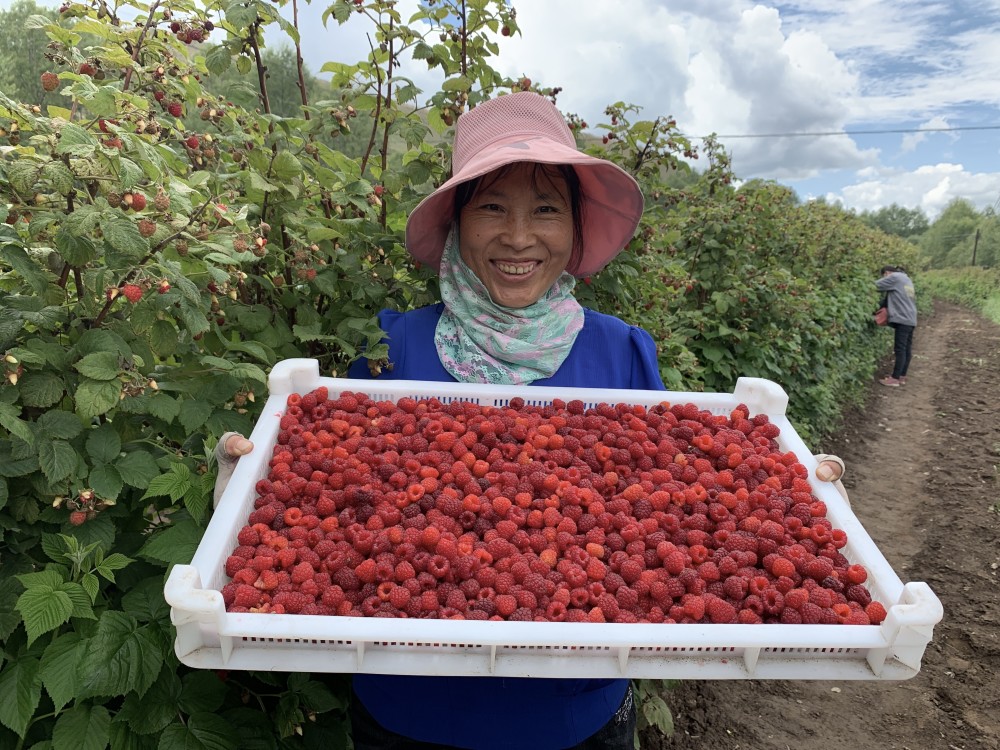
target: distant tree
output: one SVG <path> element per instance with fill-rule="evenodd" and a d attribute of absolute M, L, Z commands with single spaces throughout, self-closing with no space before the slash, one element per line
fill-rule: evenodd
<path fill-rule="evenodd" d="M 958 198 L 952 201 L 935 221 L 920 238 L 919 243 L 922 252 L 927 258 L 931 268 L 967 265 L 971 263 L 972 247 L 977 227 L 981 224 L 983 218 L 970 201 Z"/>
<path fill-rule="evenodd" d="M 41 73 L 48 71 L 58 72 L 59 68 L 46 58 L 45 54 L 49 39 L 42 29 L 28 29 L 25 24 L 31 16 L 40 15 L 56 21 L 59 14 L 55 9 L 37 5 L 33 0 L 18 0 L 7 10 L 0 10 L 0 89 L 12 99 L 29 104 L 56 103 L 60 106 L 69 106 L 69 100 L 54 92 L 44 92 L 40 80 Z"/>
<path fill-rule="evenodd" d="M 876 211 L 865 211 L 861 213 L 859 218 L 867 224 L 888 234 L 894 235 L 908 239 L 914 239 L 926 232 L 929 226 L 929 220 L 922 210 L 916 208 L 909 209 L 894 203 L 890 206 L 881 208 Z"/>

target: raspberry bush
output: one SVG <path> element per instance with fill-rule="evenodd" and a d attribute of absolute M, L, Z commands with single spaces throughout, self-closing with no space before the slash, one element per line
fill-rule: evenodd
<path fill-rule="evenodd" d="M 390 367 L 375 316 L 379 308 L 416 306 L 434 299 L 432 274 L 411 264 L 401 245 L 406 213 L 447 173 L 447 130 L 463 110 L 502 91 L 531 88 L 556 97 L 560 89 L 500 76 L 489 63 L 503 37 L 518 32 L 515 10 L 505 3 L 434 0 L 404 19 L 391 0 L 333 0 L 326 18 L 372 40 L 366 60 L 328 62 L 329 84 L 318 84 L 300 64 L 292 69 L 299 86 L 273 89 L 263 31 L 280 28 L 297 55 L 296 1 L 237 3 L 66 3 L 53 15 L 30 16 L 25 30 L 48 37 L 44 67 L 31 66 L 35 97 L 0 92 L 0 491 L 0 638 L 4 644 L 0 675 L 1 747 L 103 748 L 345 746 L 345 682 L 336 676 L 197 672 L 177 665 L 162 587 L 169 565 L 189 562 L 208 520 L 214 475 L 212 448 L 225 430 L 249 432 L 259 413 L 268 368 L 282 358 L 315 356 L 326 374 L 339 373 L 364 347 L 376 369 Z M 647 326 L 661 342 L 664 379 L 673 387 L 730 389 L 734 374 L 774 376 L 790 391 L 803 433 L 822 428 L 851 389 L 851 374 L 870 369 L 879 353 L 863 329 L 871 302 L 861 272 L 907 257 L 833 208 L 799 206 L 772 184 L 737 186 L 720 150 L 708 143 L 711 167 L 699 176 L 684 165 L 699 154 L 668 117 L 642 121 L 626 103 L 609 106 L 606 143 L 587 134 L 594 129 L 568 113 L 582 145 L 612 157 L 640 179 L 651 207 L 630 250 L 608 270 L 578 287 L 582 301 Z M 666 728 L 669 717 L 653 683 L 642 684 L 643 718 Z M 418 93 L 406 72 L 414 64 L 440 72 L 440 90 Z"/>

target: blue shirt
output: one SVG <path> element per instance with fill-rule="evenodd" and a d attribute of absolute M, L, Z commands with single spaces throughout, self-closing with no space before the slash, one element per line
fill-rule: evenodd
<path fill-rule="evenodd" d="M 417 740 L 479 750 L 553 750 L 573 746 L 591 736 L 610 720 L 622 701 L 629 680 L 623 679 L 590 679 L 402 676 L 357 674 L 353 678 L 354 692 L 371 714 L 386 729 Z M 585 308 L 585 322 L 566 360 L 554 375 L 531 385 L 628 389 L 665 390 L 658 369 L 655 344 L 647 331 Z M 444 305 L 440 304 L 402 313 L 385 310 L 378 316 L 387 339 L 392 370 L 384 370 L 378 378 L 454 382 L 439 360 L 434 343 L 434 331 Z M 367 360 L 359 360 L 349 369 L 349 377 L 371 379 Z"/>

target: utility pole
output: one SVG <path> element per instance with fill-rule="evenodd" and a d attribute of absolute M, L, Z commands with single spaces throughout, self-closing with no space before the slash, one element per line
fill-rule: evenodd
<path fill-rule="evenodd" d="M 978 244 L 980 236 L 980 230 L 981 229 L 977 228 L 974 240 L 974 244 L 971 263 L 974 267 L 976 264 L 976 256 Z"/>

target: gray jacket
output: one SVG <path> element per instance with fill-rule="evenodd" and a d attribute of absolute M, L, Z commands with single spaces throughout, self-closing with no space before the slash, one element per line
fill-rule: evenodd
<path fill-rule="evenodd" d="M 887 294 L 888 322 L 915 327 L 917 323 L 917 313 L 914 284 L 905 273 L 897 271 L 876 280 L 876 287 Z"/>

